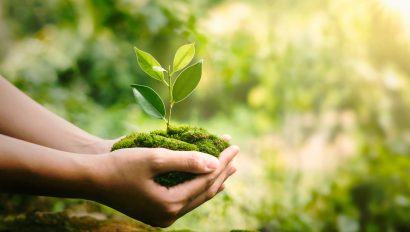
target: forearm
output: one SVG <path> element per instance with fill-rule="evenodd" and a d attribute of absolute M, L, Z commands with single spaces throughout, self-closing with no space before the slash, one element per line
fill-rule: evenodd
<path fill-rule="evenodd" d="M 107 144 L 100 138 L 94 136 L 84 131 L 51 112 L 27 96 L 16 88 L 6 80 L 0 76 L 0 133 L 16 138 L 44 146 L 64 151 L 80 153 L 97 153 L 106 152 L 109 148 Z"/>
<path fill-rule="evenodd" d="M 9 137 L 0 134 L 0 192 L 17 193 L 79 198 L 89 198 L 93 183 L 92 175 L 95 167 L 91 165 L 90 159 L 96 157 L 59 151 Z"/>

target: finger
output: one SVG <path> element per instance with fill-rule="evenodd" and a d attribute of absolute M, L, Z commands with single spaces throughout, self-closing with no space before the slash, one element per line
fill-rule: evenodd
<path fill-rule="evenodd" d="M 223 134 L 221 137 L 224 141 L 228 142 L 232 139 L 231 135 L 227 134 Z"/>
<path fill-rule="evenodd" d="M 208 189 L 209 190 L 204 192 L 194 199 L 189 203 L 180 211 L 180 215 L 178 216 L 181 216 L 191 211 L 212 198 L 224 189 L 224 183 L 226 180 L 228 178 L 236 172 L 236 168 L 231 168 L 218 178 L 216 182 Z"/>
<path fill-rule="evenodd" d="M 225 181 L 236 172 L 236 168 L 234 166 L 230 165 L 229 165 L 222 175 L 221 175 L 216 179 L 214 183 L 208 190 L 208 195 L 207 193 L 203 193 L 203 195 L 207 195 L 209 198 L 209 199 L 213 197 L 216 193 L 218 193 L 220 188 L 223 186 Z"/>
<path fill-rule="evenodd" d="M 236 173 L 236 169 L 235 167 L 230 165 L 227 171 L 223 172 L 225 173 L 219 177 L 218 178 L 214 183 L 209 189 L 210 192 L 214 193 L 218 193 L 224 189 L 225 188 L 224 183 L 227 179 L 235 173 Z"/>
<path fill-rule="evenodd" d="M 201 174 L 208 173 L 216 170 L 219 166 L 220 161 L 215 157 L 211 155 L 204 153 L 193 151 L 175 151 L 159 148 L 154 150 L 155 154 L 151 158 L 151 167 L 155 173 L 163 173 L 173 171 L 177 171 L 194 173 Z"/>
<path fill-rule="evenodd" d="M 218 192 L 219 193 L 223 191 L 224 191 L 225 187 L 225 184 L 222 184 L 219 189 Z"/>
<path fill-rule="evenodd" d="M 239 152 L 240 148 L 238 146 L 234 145 L 231 146 L 227 148 L 223 151 L 222 152 L 219 157 L 220 167 L 219 165 L 219 170 L 223 170 L 234 158 Z"/>
<path fill-rule="evenodd" d="M 219 168 L 210 174 L 198 176 L 194 179 L 173 187 L 173 188 L 169 189 L 174 193 L 175 196 L 183 196 L 189 199 L 193 199 L 204 192 L 208 190 L 210 186 L 212 186 L 217 178 L 225 171 L 227 166 L 239 152 L 239 146 L 230 146 L 222 152 L 219 159 L 220 163 Z"/>
<path fill-rule="evenodd" d="M 230 165 L 229 165 L 222 175 L 219 176 L 212 185 L 206 192 L 202 194 L 206 196 L 210 199 L 218 193 L 220 188 L 224 185 L 224 183 L 226 180 L 228 178 L 236 172 L 236 168 L 234 166 Z"/>

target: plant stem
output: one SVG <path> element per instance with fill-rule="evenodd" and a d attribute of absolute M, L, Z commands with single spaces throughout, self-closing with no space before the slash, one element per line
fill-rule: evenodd
<path fill-rule="evenodd" d="M 171 72 L 171 68 L 169 66 L 168 75 L 168 85 L 169 99 L 168 116 L 166 126 L 167 124 L 167 132 L 169 129 L 170 123 L 172 112 L 173 104 L 172 87 L 172 78 L 173 72 Z"/>
<path fill-rule="evenodd" d="M 167 126 L 167 132 L 169 130 L 170 122 L 172 111 L 173 105 L 175 105 L 171 102 L 170 102 L 168 115 Z"/>

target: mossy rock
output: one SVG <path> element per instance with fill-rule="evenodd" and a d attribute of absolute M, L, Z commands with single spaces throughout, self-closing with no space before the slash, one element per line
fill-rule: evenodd
<path fill-rule="evenodd" d="M 166 148 L 171 150 L 188 151 L 198 151 L 210 154 L 219 158 L 219 154 L 230 145 L 227 142 L 217 136 L 211 134 L 206 130 L 202 128 L 187 126 L 171 126 L 166 130 L 158 130 L 147 133 L 141 132 L 132 133 L 119 141 L 112 146 L 112 151 L 125 148 L 141 147 L 152 148 Z M 162 186 L 171 187 L 194 178 L 196 174 L 184 172 L 169 172 L 157 176 L 153 179 Z"/>
<path fill-rule="evenodd" d="M 41 212 L 31 212 L 26 214 L 14 215 L 8 215 L 0 216 L 0 231 L 3 232 L 67 232 L 107 232 L 112 231 L 135 232 L 161 232 L 161 229 L 152 227 L 136 220 L 124 220 L 116 219 L 98 220 L 90 216 L 70 216 L 64 212 L 57 213 Z"/>

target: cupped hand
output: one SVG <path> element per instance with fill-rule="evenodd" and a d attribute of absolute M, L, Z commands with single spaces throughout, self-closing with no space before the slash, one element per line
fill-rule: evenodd
<path fill-rule="evenodd" d="M 180 217 L 213 197 L 219 192 L 223 190 L 223 182 L 236 171 L 231 162 L 240 150 L 237 146 L 231 146 L 223 151 L 218 159 L 208 154 L 192 151 L 176 151 L 160 148 L 136 148 L 122 149 L 106 154 L 94 157 L 95 167 L 93 178 L 93 187 L 90 198 L 96 200 L 140 221 L 154 226 L 167 227 Z M 167 188 L 156 183 L 153 178 L 159 174 L 173 171 L 189 172 L 199 174 L 196 178 L 173 187 Z"/>

